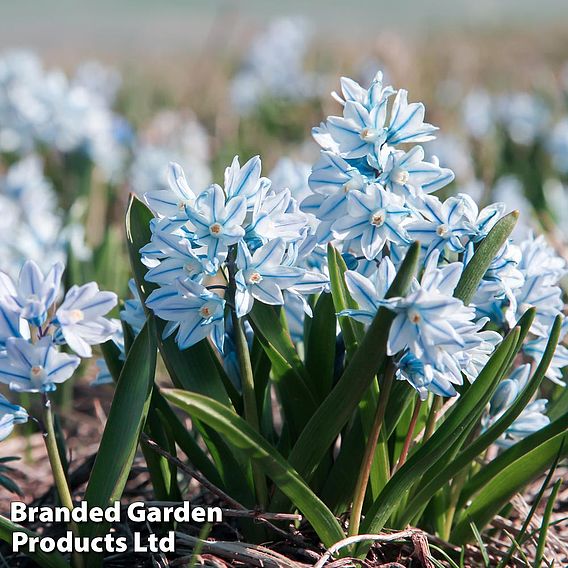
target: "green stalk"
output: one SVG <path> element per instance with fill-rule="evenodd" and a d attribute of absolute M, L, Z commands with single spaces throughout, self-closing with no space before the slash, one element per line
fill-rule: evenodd
<path fill-rule="evenodd" d="M 391 362 L 388 366 L 385 372 L 384 379 L 379 392 L 379 400 L 374 421 L 368 438 L 359 474 L 355 488 L 352 508 L 349 525 L 349 537 L 358 535 L 360 526 L 363 506 L 373 460 L 375 456 L 378 440 L 383 423 L 386 409 L 394 376 L 394 367 Z"/>
<path fill-rule="evenodd" d="M 393 474 L 404 465 L 407 458 L 410 447 L 413 440 L 417 422 L 420 412 L 422 402 L 419 396 L 416 399 L 414 407 L 413 412 L 405 439 L 403 447 L 397 464 L 393 470 Z"/>
<path fill-rule="evenodd" d="M 232 308 L 232 318 L 234 334 L 234 340 L 239 362 L 244 408 L 245 420 L 258 432 L 260 432 L 258 412 L 254 387 L 254 379 L 250 355 L 243 327 L 242 320 L 238 317 Z M 268 501 L 268 494 L 265 476 L 253 460 L 252 468 L 255 487 L 258 504 L 261 508 L 265 508 Z"/>
<path fill-rule="evenodd" d="M 442 406 L 443 402 L 443 398 L 438 396 L 434 395 L 434 397 L 427 420 L 427 421 L 423 438 L 423 443 L 427 441 L 431 437 L 434 432 L 436 423 L 437 416 Z"/>
<path fill-rule="evenodd" d="M 47 452 L 55 483 L 61 504 L 71 512 L 74 507 L 64 468 L 61 460 L 55 432 L 53 412 L 52 413 L 51 402 L 46 395 L 44 395 L 43 414 L 43 423 L 45 430 L 44 436 Z M 82 561 L 79 555 L 75 553 L 73 555 L 74 560 L 73 565 L 79 568 L 83 565 Z M 70 528 L 75 536 L 79 536 L 79 531 L 77 526 L 74 522 L 70 522 Z"/>
<path fill-rule="evenodd" d="M 236 248 L 234 245 L 229 251 L 227 260 L 228 276 L 228 286 L 227 290 L 233 325 L 233 337 L 239 363 L 244 411 L 244 418 L 255 431 L 260 432 L 260 426 L 254 381 L 254 377 L 250 355 L 242 320 L 237 316 L 235 306 L 235 296 L 236 284 L 235 280 L 236 266 Z M 252 471 L 257 501 L 260 508 L 266 508 L 268 501 L 268 492 L 265 475 L 253 460 L 252 465 Z"/>
<path fill-rule="evenodd" d="M 441 536 L 444 540 L 449 540 L 458 502 L 464 485 L 468 478 L 470 472 L 469 468 L 463 468 L 453 479 L 450 489 L 449 497 L 450 503 L 444 519 L 444 532 Z"/>
<path fill-rule="evenodd" d="M 64 469 L 61 460 L 57 443 L 54 424 L 53 413 L 51 407 L 51 401 L 45 397 L 43 409 L 43 420 L 46 431 L 45 438 L 46 447 L 54 479 L 62 505 L 71 511 L 73 507 L 72 497 L 68 485 Z"/>

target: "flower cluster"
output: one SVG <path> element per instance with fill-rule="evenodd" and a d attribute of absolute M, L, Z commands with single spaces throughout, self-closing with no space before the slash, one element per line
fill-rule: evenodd
<path fill-rule="evenodd" d="M 152 240 L 141 251 L 144 261 L 149 268 L 145 279 L 159 286 L 148 297 L 146 304 L 159 317 L 168 322 L 164 331 L 165 338 L 175 332 L 179 348 L 187 348 L 206 337 L 210 337 L 219 350 L 223 350 L 227 301 L 238 317 L 247 316 L 256 301 L 271 305 L 284 305 L 284 291 L 302 300 L 306 312 L 311 311 L 304 296 L 323 290 L 329 281 L 323 274 L 304 265 L 304 261 L 316 245 L 309 216 L 301 211 L 287 188 L 272 188 L 270 180 L 261 176 L 261 162 L 259 157 L 253 157 L 241 166 L 236 156 L 225 172 L 224 187 L 214 184 L 196 193 L 189 186 L 182 168 L 173 162 L 170 166 L 169 189 L 149 192 L 145 195 L 146 201 L 156 216 L 152 223 Z"/>
<path fill-rule="evenodd" d="M 115 293 L 100 291 L 94 281 L 81 286 L 72 286 L 59 303 L 59 292 L 64 266 L 60 263 L 55 264 L 45 275 L 32 260 L 24 264 L 16 283 L 6 273 L 0 272 L 0 382 L 7 384 L 11 390 L 22 392 L 49 392 L 56 389 L 56 385 L 69 379 L 83 358 L 89 358 L 92 354 L 92 346 L 106 341 L 115 333 L 116 325 L 104 317 L 116 304 L 117 300 Z M 3 432 L 8 432 L 12 425 L 25 420 L 26 416 L 24 411 L 2 399 L 0 403 L 0 416 Z M 63 352 L 58 348 L 65 344 L 74 354 Z"/>
<path fill-rule="evenodd" d="M 497 202 L 480 210 L 469 194 L 459 193 L 442 201 L 434 193 L 449 184 L 454 178 L 453 172 L 440 166 L 436 158 L 426 162 L 422 145 L 408 147 L 408 143 L 427 142 L 433 139 L 436 127 L 424 122 L 425 109 L 421 103 L 407 103 L 407 91 L 384 86 L 380 72 L 367 90 L 346 77 L 341 80 L 341 94 L 333 94 L 343 108 L 342 116 L 332 116 L 313 131 L 314 139 L 323 148 L 308 180 L 312 193 L 300 203 L 300 209 L 315 216 L 318 246 L 331 241 L 342 253 L 347 264 L 346 285 L 360 308 L 341 313 L 369 324 L 380 305 L 392 310 L 396 315 L 388 341 L 388 351 L 397 363 L 397 378 L 409 381 L 424 400 L 429 392 L 442 396 L 453 396 L 464 379 L 474 380 L 501 338 L 501 333 L 484 329 L 490 321 L 496 330 L 507 331 L 529 307 L 537 307 L 537 313 L 530 340 L 525 346 L 525 355 L 540 360 L 552 322 L 564 307 L 558 282 L 565 272 L 565 262 L 558 258 L 542 238 L 530 237 L 518 245 L 508 241 L 490 265 L 470 307 L 454 296 L 454 291 L 465 265 L 470 261 L 476 245 L 505 213 L 505 205 Z M 419 241 L 423 250 L 424 270 L 406 298 L 385 299 L 385 294 L 394 276 L 395 270 L 411 241 Z M 568 363 L 567 349 L 560 345 L 547 376 L 559 382 L 562 368 Z"/>

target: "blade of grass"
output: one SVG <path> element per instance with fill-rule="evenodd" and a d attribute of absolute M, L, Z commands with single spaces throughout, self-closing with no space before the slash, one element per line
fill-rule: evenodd
<path fill-rule="evenodd" d="M 539 533 L 536 553 L 535 555 L 534 568 L 540 568 L 544 559 L 544 555 L 550 522 L 551 515 L 562 483 L 562 479 L 558 479 L 555 483 L 546 505 Z"/>

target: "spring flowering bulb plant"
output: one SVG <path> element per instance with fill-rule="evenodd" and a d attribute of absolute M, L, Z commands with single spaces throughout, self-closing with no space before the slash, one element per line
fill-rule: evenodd
<path fill-rule="evenodd" d="M 182 167 L 171 162 L 167 187 L 147 192 L 143 201 L 132 198 L 127 215 L 127 237 L 140 304 L 127 306 L 128 319 L 145 308 L 150 317 L 130 349 L 134 349 L 151 330 L 174 387 L 153 390 L 160 420 L 167 428 L 168 403 L 189 413 L 193 431 L 173 434 L 194 466 L 248 506 L 279 511 L 298 510 L 327 547 L 346 537 L 417 525 L 457 544 L 469 541 L 509 504 L 512 496 L 567 453 L 568 408 L 562 379 L 568 353 L 561 343 L 567 330 L 561 284 L 567 265 L 542 236 L 510 237 L 519 214 L 502 203 L 479 205 L 467 194 L 449 191 L 455 175 L 435 158 L 427 160 L 425 146 L 436 137 L 437 128 L 427 122 L 423 104 L 409 101 L 408 93 L 384 84 L 380 72 L 367 88 L 343 77 L 340 93 L 333 93 L 340 111 L 312 131 L 321 153 L 302 184 L 294 168 L 280 168 L 274 180 L 263 177 L 259 156 L 242 162 L 237 156 L 226 169 L 223 183 L 197 188 L 188 183 Z M 349 552 L 363 558 L 369 545 L 362 542 Z M 153 482 L 163 487 L 160 471 L 153 470 Z M 248 532 L 248 539 L 265 538 Z M 109 370 L 118 365 L 108 358 Z"/>

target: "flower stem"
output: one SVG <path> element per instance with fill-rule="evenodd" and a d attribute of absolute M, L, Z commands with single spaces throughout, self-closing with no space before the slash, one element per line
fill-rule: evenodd
<path fill-rule="evenodd" d="M 374 421 L 367 442 L 359 474 L 355 488 L 352 508 L 349 525 L 349 536 L 357 535 L 359 531 L 363 506 L 373 460 L 375 456 L 378 441 L 385 414 L 386 409 L 394 376 L 395 367 L 390 362 L 385 372 L 384 377 L 379 394 L 379 400 Z"/>
<path fill-rule="evenodd" d="M 235 344 L 239 362 L 244 408 L 245 419 L 257 432 L 260 431 L 257 404 L 254 389 L 254 379 L 250 355 L 243 327 L 242 319 L 238 318 L 234 310 L 231 310 Z M 262 509 L 266 506 L 268 499 L 268 493 L 266 483 L 266 479 L 263 473 L 253 461 L 252 466 L 258 504 Z"/>
<path fill-rule="evenodd" d="M 45 429 L 44 437 L 48 456 L 58 494 L 62 505 L 70 511 L 74 508 L 71 494 L 61 459 L 55 431 L 53 414 L 49 398 L 44 393 L 43 414 L 43 425 Z M 84 565 L 78 553 L 73 553 L 73 565 L 79 568 Z M 75 536 L 79 536 L 79 531 L 77 526 L 74 522 L 70 522 L 70 528 Z"/>
<path fill-rule="evenodd" d="M 434 396 L 428 417 L 423 438 L 423 442 L 426 442 L 432 435 L 434 433 L 437 416 L 442 406 L 443 402 L 443 398 L 438 396 Z"/>
<path fill-rule="evenodd" d="M 235 304 L 236 283 L 235 279 L 236 269 L 236 247 L 232 246 L 227 257 L 227 290 L 233 326 L 233 337 L 238 358 L 244 407 L 244 418 L 255 431 L 260 432 L 258 412 L 254 384 L 254 378 L 250 356 L 242 319 L 237 316 Z M 262 509 L 268 504 L 268 493 L 265 476 L 253 460 L 252 465 L 253 477 L 258 504 Z"/>
<path fill-rule="evenodd" d="M 413 412 L 410 422 L 408 430 L 400 456 L 398 462 L 393 470 L 393 474 L 404 465 L 408 455 L 410 447 L 414 438 L 414 434 L 422 403 L 421 399 L 417 396 Z"/>
<path fill-rule="evenodd" d="M 49 460 L 57 489 L 60 499 L 62 505 L 71 511 L 73 507 L 72 497 L 68 486 L 66 477 L 59 452 L 55 431 L 53 414 L 51 406 L 51 402 L 45 395 L 43 409 L 43 421 L 46 432 L 45 435 L 45 442 Z"/>

